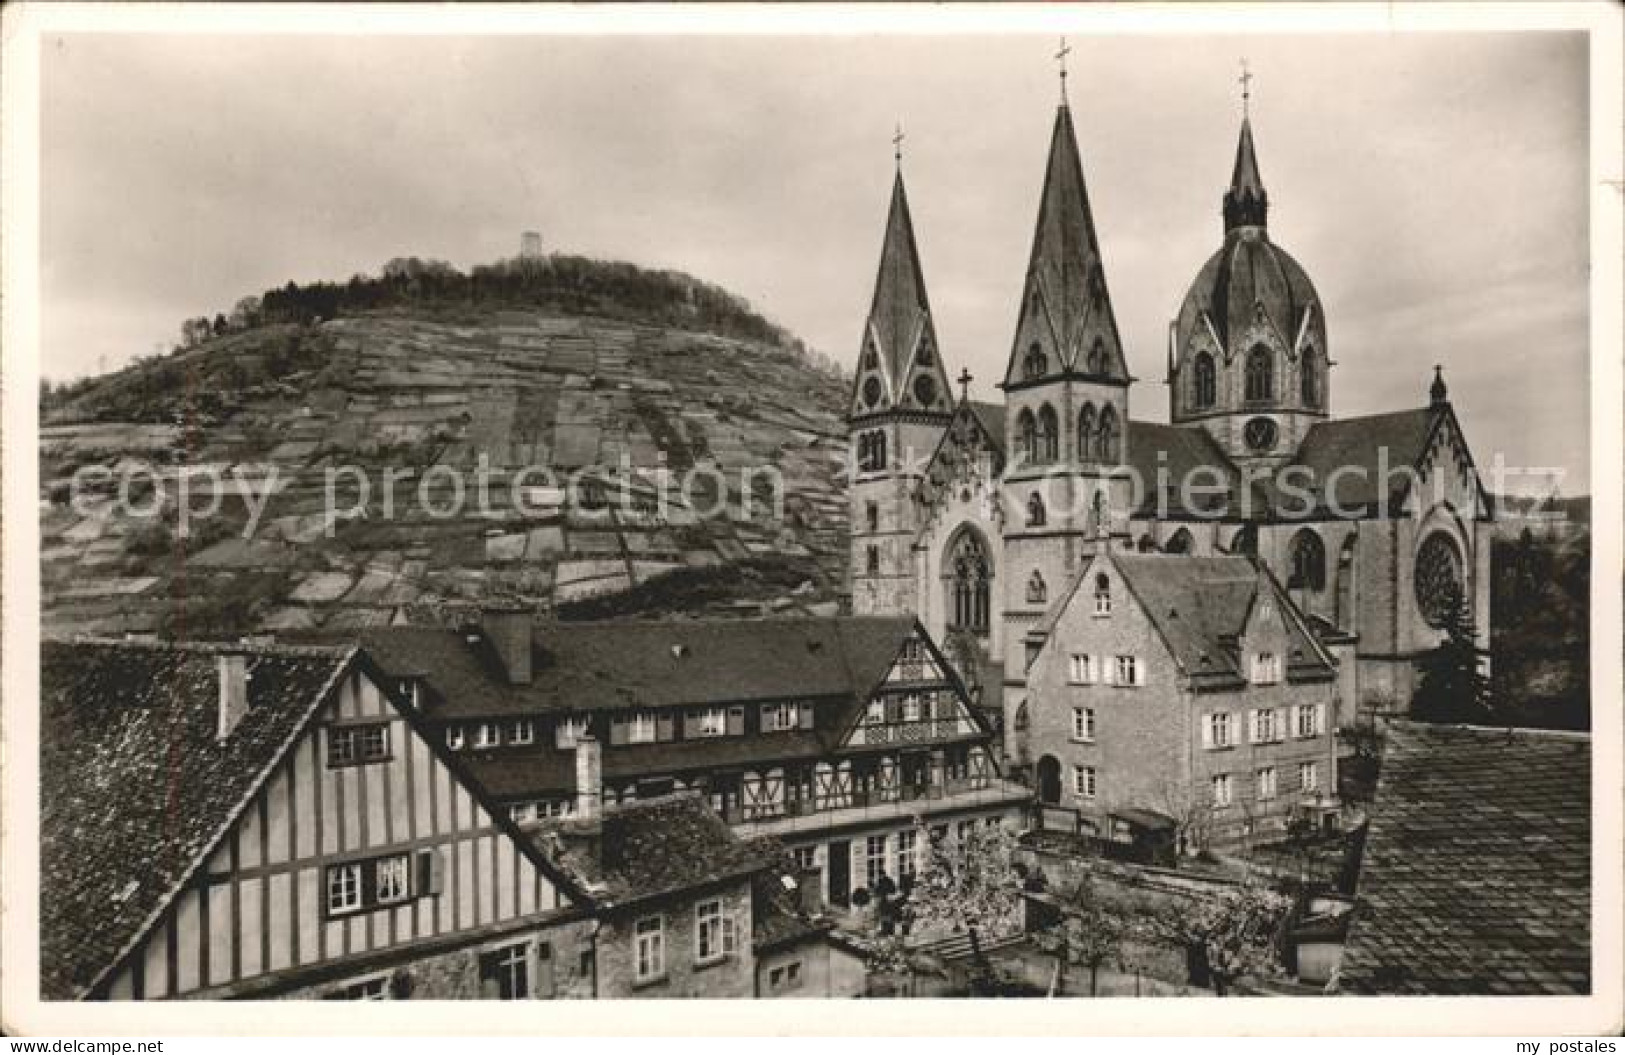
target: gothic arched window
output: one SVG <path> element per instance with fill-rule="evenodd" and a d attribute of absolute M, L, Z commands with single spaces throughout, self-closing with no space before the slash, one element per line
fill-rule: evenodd
<path fill-rule="evenodd" d="M 1029 347 L 1023 362 L 1024 377 L 1029 381 L 1043 377 L 1048 371 L 1047 357 L 1039 344 L 1035 342 Z"/>
<path fill-rule="evenodd" d="M 1306 528 L 1299 531 L 1293 538 L 1290 553 L 1290 572 L 1287 584 L 1288 588 L 1298 588 L 1318 591 L 1324 589 L 1326 577 L 1324 545 L 1316 531 Z"/>
<path fill-rule="evenodd" d="M 1096 534 L 1101 527 L 1106 525 L 1107 517 L 1107 501 L 1104 489 L 1095 491 L 1092 501 L 1090 517 L 1090 530 Z"/>
<path fill-rule="evenodd" d="M 1080 460 L 1087 461 L 1092 459 L 1093 451 L 1092 446 L 1095 427 L 1095 411 L 1092 404 L 1086 402 L 1079 416 L 1077 442 L 1077 453 Z"/>
<path fill-rule="evenodd" d="M 1245 368 L 1245 398 L 1249 401 L 1267 401 L 1273 399 L 1273 360 L 1270 350 L 1262 344 L 1257 344 L 1250 349 L 1247 356 Z"/>
<path fill-rule="evenodd" d="M 1100 459 L 1105 462 L 1116 462 L 1120 458 L 1119 429 L 1117 417 L 1114 407 L 1107 405 L 1100 414 L 1099 435 L 1097 450 Z"/>
<path fill-rule="evenodd" d="M 1087 356 L 1087 372 L 1094 375 L 1100 375 L 1106 373 L 1106 356 L 1105 349 L 1102 339 L 1097 336 Z"/>
<path fill-rule="evenodd" d="M 1189 554 L 1193 547 L 1193 539 L 1188 529 L 1181 527 L 1168 540 L 1163 549 L 1166 554 Z"/>
<path fill-rule="evenodd" d="M 1192 381 L 1192 406 L 1199 410 L 1211 408 L 1216 403 L 1216 375 L 1213 357 L 1205 351 L 1197 354 L 1193 364 Z"/>
<path fill-rule="evenodd" d="M 876 471 L 884 469 L 887 463 L 886 438 L 884 431 L 876 430 L 860 435 L 859 441 L 859 470 L 864 471 Z"/>
<path fill-rule="evenodd" d="M 1038 443 L 1035 458 L 1046 462 L 1053 462 L 1058 458 L 1059 436 L 1058 420 L 1055 412 L 1050 405 L 1046 404 L 1040 409 L 1037 419 L 1037 435 Z"/>
<path fill-rule="evenodd" d="M 1017 419 L 1017 440 L 1016 444 L 1018 457 L 1029 462 L 1037 457 L 1037 421 L 1029 409 L 1023 409 Z"/>
<path fill-rule="evenodd" d="M 1047 602 L 1047 586 L 1040 572 L 1034 570 L 1027 584 L 1026 593 L 1027 602 L 1031 604 L 1041 604 Z"/>
<path fill-rule="evenodd" d="M 966 530 L 961 533 L 950 551 L 949 572 L 951 578 L 953 626 L 969 630 L 979 635 L 986 635 L 990 624 L 989 604 L 992 569 L 987 550 L 980 537 L 974 531 Z"/>
<path fill-rule="evenodd" d="M 1030 495 L 1027 504 L 1027 525 L 1033 527 L 1040 527 L 1045 525 L 1047 519 L 1045 506 L 1043 500 L 1037 493 Z"/>
<path fill-rule="evenodd" d="M 1232 554 L 1257 556 L 1257 535 L 1255 526 L 1251 524 L 1244 524 L 1232 538 L 1230 549 Z"/>
<path fill-rule="evenodd" d="M 1301 401 L 1305 407 L 1318 407 L 1320 400 L 1320 388 L 1317 368 L 1309 350 L 1306 350 L 1302 361 L 1301 376 Z"/>
<path fill-rule="evenodd" d="M 1430 625 L 1437 627 L 1445 625 L 1454 606 L 1463 595 L 1462 566 L 1460 551 L 1450 536 L 1441 531 L 1436 531 L 1426 537 L 1417 551 L 1414 573 L 1414 588 L 1417 601 L 1424 617 Z"/>

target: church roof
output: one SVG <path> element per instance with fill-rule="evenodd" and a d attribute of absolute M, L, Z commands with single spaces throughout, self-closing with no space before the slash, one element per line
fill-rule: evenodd
<path fill-rule="evenodd" d="M 1127 451 L 1130 465 L 1140 483 L 1136 517 L 1171 518 L 1213 517 L 1216 510 L 1228 515 L 1239 515 L 1246 509 L 1261 513 L 1267 507 L 1262 492 L 1255 492 L 1252 503 L 1241 503 L 1242 476 L 1210 434 L 1199 426 L 1178 426 L 1130 419 L 1127 432 Z M 1159 470 L 1166 475 L 1167 487 L 1159 493 Z M 1226 491 L 1221 495 L 1213 483 L 1221 481 Z M 1181 487 L 1181 481 L 1191 481 L 1191 487 Z M 1199 469 L 1212 470 L 1197 476 Z"/>
<path fill-rule="evenodd" d="M 1584 734 L 1395 722 L 1389 728 L 1357 888 L 1359 904 L 1339 973 L 1341 990 L 1354 993 L 1455 995 L 1582 994 L 1591 991 L 1590 737 Z"/>
<path fill-rule="evenodd" d="M 1257 321 L 1274 327 L 1281 347 L 1295 349 L 1307 312 L 1311 338 L 1322 351 L 1327 347 L 1323 316 L 1318 294 L 1304 269 L 1291 255 L 1270 240 L 1261 228 L 1237 228 L 1228 233 L 1222 246 L 1206 261 L 1187 292 L 1176 321 L 1176 347 L 1182 350 L 1188 347 L 1191 334 L 1206 319 L 1228 359 L 1243 350 L 1236 345 Z"/>
<path fill-rule="evenodd" d="M 1256 157 L 1250 118 L 1244 117 L 1239 137 L 1231 181 L 1224 199 L 1224 212 L 1227 233 L 1233 227 L 1243 225 L 1265 226 L 1267 214 L 1267 195 L 1263 186 Z"/>
<path fill-rule="evenodd" d="M 1040 344 L 1050 355 L 1050 373 L 1084 368 L 1087 352 L 1098 338 L 1105 350 L 1104 375 L 1125 383 L 1129 378 L 1105 280 L 1104 269 L 1069 106 L 1064 103 L 1057 109 L 1016 333 L 1005 381 L 1006 385 L 1024 380 L 1023 358 L 1030 341 Z"/>
<path fill-rule="evenodd" d="M 870 310 L 866 321 L 854 386 L 852 409 L 854 415 L 892 408 L 949 413 L 952 394 L 936 343 L 933 321 L 902 174 L 899 170 L 895 178 Z M 865 384 L 872 377 L 880 382 L 881 397 L 872 403 L 865 396 Z M 871 369 L 865 361 L 871 349 L 879 362 Z"/>
<path fill-rule="evenodd" d="M 968 401 L 969 407 L 986 432 L 991 441 L 1002 454 L 1004 450 L 1005 435 L 1006 408 L 1004 402 Z"/>
<path fill-rule="evenodd" d="M 1307 470 L 1307 480 L 1300 476 L 1294 483 L 1310 485 L 1319 505 L 1325 502 L 1324 484 L 1336 473 L 1337 502 L 1344 508 L 1362 508 L 1395 496 L 1380 493 L 1385 451 L 1387 467 L 1412 467 L 1424 456 L 1436 414 L 1430 407 L 1318 422 L 1308 430 L 1291 464 Z"/>

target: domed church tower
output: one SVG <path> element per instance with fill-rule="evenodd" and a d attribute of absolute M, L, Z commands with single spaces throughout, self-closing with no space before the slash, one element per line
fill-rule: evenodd
<path fill-rule="evenodd" d="M 1292 456 L 1311 424 L 1329 415 L 1329 365 L 1323 307 L 1303 267 L 1268 237 L 1268 197 L 1260 176 L 1249 117 L 1244 116 L 1230 185 L 1223 198 L 1224 243 L 1198 273 L 1171 327 L 1169 355 L 1170 415 L 1174 424 L 1201 423 L 1238 465 L 1279 465 Z"/>
<path fill-rule="evenodd" d="M 851 447 L 851 540 L 852 610 L 857 614 L 900 614 L 918 611 L 912 545 L 919 529 L 920 509 L 913 498 L 927 465 L 953 415 L 952 391 L 939 351 L 901 171 L 900 154 L 870 311 L 864 328 L 848 418 Z"/>

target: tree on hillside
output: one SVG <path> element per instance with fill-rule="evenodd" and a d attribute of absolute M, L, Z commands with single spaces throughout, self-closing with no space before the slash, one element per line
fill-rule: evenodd
<path fill-rule="evenodd" d="M 1286 898 L 1253 881 L 1221 892 L 1196 896 L 1188 901 L 1163 908 L 1144 917 L 1148 936 L 1185 948 L 1192 967 L 1192 981 L 1209 985 L 1217 996 L 1225 996 L 1241 977 L 1277 974 L 1280 965 L 1276 940 L 1290 904 Z"/>
<path fill-rule="evenodd" d="M 1489 680 L 1483 669 L 1484 652 L 1478 647 L 1470 609 L 1461 589 L 1453 588 L 1445 600 L 1444 640 L 1417 661 L 1420 678 L 1411 706 L 1411 717 L 1421 721 L 1444 723 L 1490 724 L 1495 720 Z"/>

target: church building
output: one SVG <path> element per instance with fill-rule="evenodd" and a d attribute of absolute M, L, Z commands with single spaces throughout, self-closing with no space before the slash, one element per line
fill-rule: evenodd
<path fill-rule="evenodd" d="M 1491 506 L 1437 367 L 1420 405 L 1362 417 L 1334 416 L 1329 312 L 1304 268 L 1271 238 L 1268 200 L 1248 115 L 1242 121 L 1230 182 L 1221 199 L 1222 242 L 1172 306 L 1164 368 L 1170 424 L 1134 419 L 1131 404 L 1136 377 L 1115 316 L 1105 263 L 1063 80 L 1027 267 L 998 404 L 970 400 L 966 372 L 956 400 L 932 311 L 899 163 L 849 410 L 853 454 L 851 592 L 855 614 L 915 614 L 989 708 L 1003 710 L 1006 756 L 1022 771 L 1045 754 L 1045 744 L 1022 742 L 1072 705 L 1046 696 L 1028 672 L 1044 649 L 1070 655 L 1064 606 L 1091 605 L 1091 591 L 1077 584 L 1094 561 L 1132 559 L 1145 576 L 1181 578 L 1199 608 L 1202 575 L 1273 583 L 1288 623 L 1307 634 L 1286 664 L 1317 665 L 1315 685 L 1331 679 L 1325 720 L 1331 731 L 1361 710 L 1403 711 L 1415 689 L 1415 659 L 1440 641 L 1446 612 L 1458 594 L 1470 605 L 1480 642 L 1488 640 Z M 1400 359 L 1386 348 L 1349 349 L 1344 360 L 1354 370 L 1381 371 Z M 1163 651 L 1171 677 L 1197 677 L 1174 648 Z M 1209 656 L 1213 664 L 1243 671 L 1244 656 Z M 1235 627 L 1212 644 L 1235 653 Z M 1429 376 L 1417 367 L 1419 396 Z"/>

